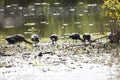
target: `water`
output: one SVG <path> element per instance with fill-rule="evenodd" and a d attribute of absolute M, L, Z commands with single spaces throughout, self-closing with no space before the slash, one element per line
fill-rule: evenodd
<path fill-rule="evenodd" d="M 100 18 L 103 16 L 100 16 L 101 10 L 101 4 L 89 4 L 83 3 L 81 4 L 77 3 L 79 4 L 69 6 L 71 5 L 62 6 L 61 4 L 52 6 L 53 5 L 44 5 L 38 6 L 34 5 L 30 5 L 27 7 L 21 7 L 17 5 L 18 6 L 14 6 L 12 5 L 14 4 L 8 5 L 12 7 L 4 7 L 7 9 L 0 12 L 0 13 L 6 15 L 5 17 L 4 15 L 2 22 L 1 20 L 1 24 L 3 24 L 3 27 L 7 29 L 5 30 L 0 30 L 5 34 L 10 35 L 17 34 L 19 33 L 24 34 L 24 32 L 29 32 L 28 29 L 31 29 L 29 28 L 34 27 L 39 30 L 38 34 L 39 34 L 43 37 L 47 37 L 54 33 L 58 34 L 63 36 L 63 35 L 72 33 L 76 32 L 81 33 L 90 32 L 88 33 L 95 32 L 101 32 L 105 31 L 105 29 L 102 21 L 105 21 Z M 28 36 L 30 35 L 25 35 Z M 47 2 L 46 4 L 48 4 Z M 19 9 L 20 7 L 20 11 Z M 12 10 L 14 11 L 11 11 Z M 4 12 L 5 11 L 7 12 Z M 17 13 L 18 12 L 20 13 Z M 34 24 L 31 24 L 32 23 Z M 65 25 L 66 24 L 68 25 Z"/>

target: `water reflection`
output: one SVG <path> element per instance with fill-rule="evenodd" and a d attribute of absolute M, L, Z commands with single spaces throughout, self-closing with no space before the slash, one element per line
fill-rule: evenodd
<path fill-rule="evenodd" d="M 33 3 L 33 5 L 29 5 L 28 7 L 23 7 L 16 4 L 7 5 L 5 8 L 1 9 L 0 13 L 4 13 L 5 16 L 4 16 L 2 21 L 0 22 L 3 23 L 3 21 L 10 17 L 14 19 L 17 17 L 22 17 L 23 24 L 31 23 L 35 23 L 37 25 L 33 26 L 42 31 L 41 35 L 42 33 L 43 37 L 48 35 L 52 33 L 61 34 L 59 35 L 65 34 L 64 31 L 62 31 L 61 27 L 65 25 L 62 24 L 66 23 L 69 25 L 65 27 L 66 32 L 69 33 L 77 32 L 81 33 L 86 32 L 88 31 L 90 26 L 92 25 L 94 27 L 92 28 L 97 28 L 93 31 L 95 32 L 100 31 L 98 27 L 103 28 L 100 26 L 99 25 L 103 23 L 99 22 L 100 13 L 97 13 L 101 11 L 100 10 L 101 5 L 99 3 L 99 5 L 95 3 L 96 4 L 87 4 L 83 2 L 79 2 L 78 4 L 74 5 L 62 6 L 60 2 L 56 2 L 52 4 L 46 3 Z M 26 29 L 26 25 L 16 25 L 14 22 L 12 26 L 19 27 L 17 26 L 21 27 L 21 32 L 23 28 L 25 30 L 29 29 L 28 28 L 28 26 Z M 80 29 L 79 27 L 84 27 Z M 5 27 L 4 23 L 3 26 L 4 27 Z M 103 27 L 106 25 L 102 25 Z M 58 31 L 60 32 L 55 32 Z M 93 25 L 91 24 L 95 24 Z M 9 26 L 11 26 L 10 24 Z M 33 27 L 32 25 L 31 27 Z M 23 33 L 22 31 L 21 33 Z M 45 24 L 47 25 L 44 25 Z M 83 25 L 84 24 L 86 25 Z"/>

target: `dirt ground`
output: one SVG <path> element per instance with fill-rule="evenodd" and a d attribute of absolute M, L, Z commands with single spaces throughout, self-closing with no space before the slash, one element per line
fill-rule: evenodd
<path fill-rule="evenodd" d="M 118 52 L 116 57 L 116 51 L 117 49 L 113 47 L 107 46 L 107 48 L 104 48 L 103 43 L 92 43 L 91 47 L 90 45 L 89 45 L 85 47 L 82 42 L 75 43 L 71 43 L 67 42 L 63 43 L 59 42 L 54 45 L 52 45 L 49 41 L 48 43 L 40 42 L 37 47 L 31 46 L 29 45 L 24 43 L 19 46 L 17 45 L 1 45 L 0 56 L 0 80 L 52 80 L 78 80 L 120 80 L 120 65 L 119 61 L 120 61 Z M 118 49 L 119 51 L 119 46 Z"/>

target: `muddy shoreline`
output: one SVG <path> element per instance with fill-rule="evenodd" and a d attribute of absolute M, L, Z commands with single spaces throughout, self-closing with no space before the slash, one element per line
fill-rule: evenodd
<path fill-rule="evenodd" d="M 99 48 L 99 54 L 98 52 L 98 48 L 95 44 L 94 48 L 93 46 L 88 46 L 86 47 L 82 46 L 78 46 L 82 44 L 83 43 L 76 43 L 78 44 L 71 43 L 59 44 L 53 45 L 49 43 L 42 43 L 42 41 L 38 47 L 32 47 L 26 46 L 26 45 L 21 47 L 15 46 L 3 46 L 1 47 L 0 60 L 0 75 L 1 73 L 0 79 L 3 80 L 52 80 L 50 79 L 59 80 L 61 79 L 66 80 L 71 80 L 75 79 L 76 80 L 82 79 L 80 80 L 91 80 L 89 79 L 96 80 L 101 80 L 99 79 L 106 80 L 113 79 L 114 77 L 114 80 L 119 80 L 119 66 L 120 68 L 119 60 L 119 56 L 117 57 L 113 56 L 113 55 L 116 50 L 114 49 L 110 50 L 106 50 L 103 48 Z M 65 74 L 66 76 L 65 75 L 62 79 L 62 74 Z M 51 76 L 51 78 L 46 78 L 47 76 Z M 95 77 L 99 74 L 101 76 L 97 77 Z M 38 54 L 43 53 L 41 56 Z M 85 78 L 85 76 L 88 76 L 88 78 Z M 58 77 L 56 77 L 52 76 L 54 75 Z M 33 78 L 36 76 L 38 78 Z M 95 76 L 92 75 L 94 74 Z M 79 77 L 74 77 L 77 76 Z M 97 73 L 98 70 L 98 74 Z M 68 75 L 68 79 L 67 77 Z M 117 75 L 117 79 L 116 77 Z"/>

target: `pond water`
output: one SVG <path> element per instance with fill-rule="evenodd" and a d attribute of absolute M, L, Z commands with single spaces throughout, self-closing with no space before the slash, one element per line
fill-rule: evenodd
<path fill-rule="evenodd" d="M 1 26 L 2 26 L 7 29 L 5 30 L 1 30 L 0 32 L 8 35 L 19 34 L 24 34 L 25 32 L 29 32 L 29 30 L 28 29 L 32 28 L 30 27 L 35 27 L 38 31 L 37 33 L 41 35 L 43 37 L 47 37 L 54 33 L 61 35 L 68 35 L 68 34 L 77 32 L 80 33 L 89 33 L 102 32 L 106 31 L 106 26 L 109 26 L 109 24 L 108 20 L 104 19 L 104 17 L 102 14 L 102 10 L 101 8 L 102 4 L 95 4 L 97 3 L 92 4 L 88 4 L 81 2 L 75 5 L 70 5 L 62 6 L 61 4 L 55 5 L 33 5 L 35 4 L 28 6 L 30 7 L 24 7 L 16 6 L 8 5 L 11 7 L 4 7 L 7 9 L 0 9 L 2 10 L 0 13 L 4 15 L 5 16 L 1 16 L 2 18 L 1 22 Z M 48 4 L 47 2 L 46 4 Z"/>

